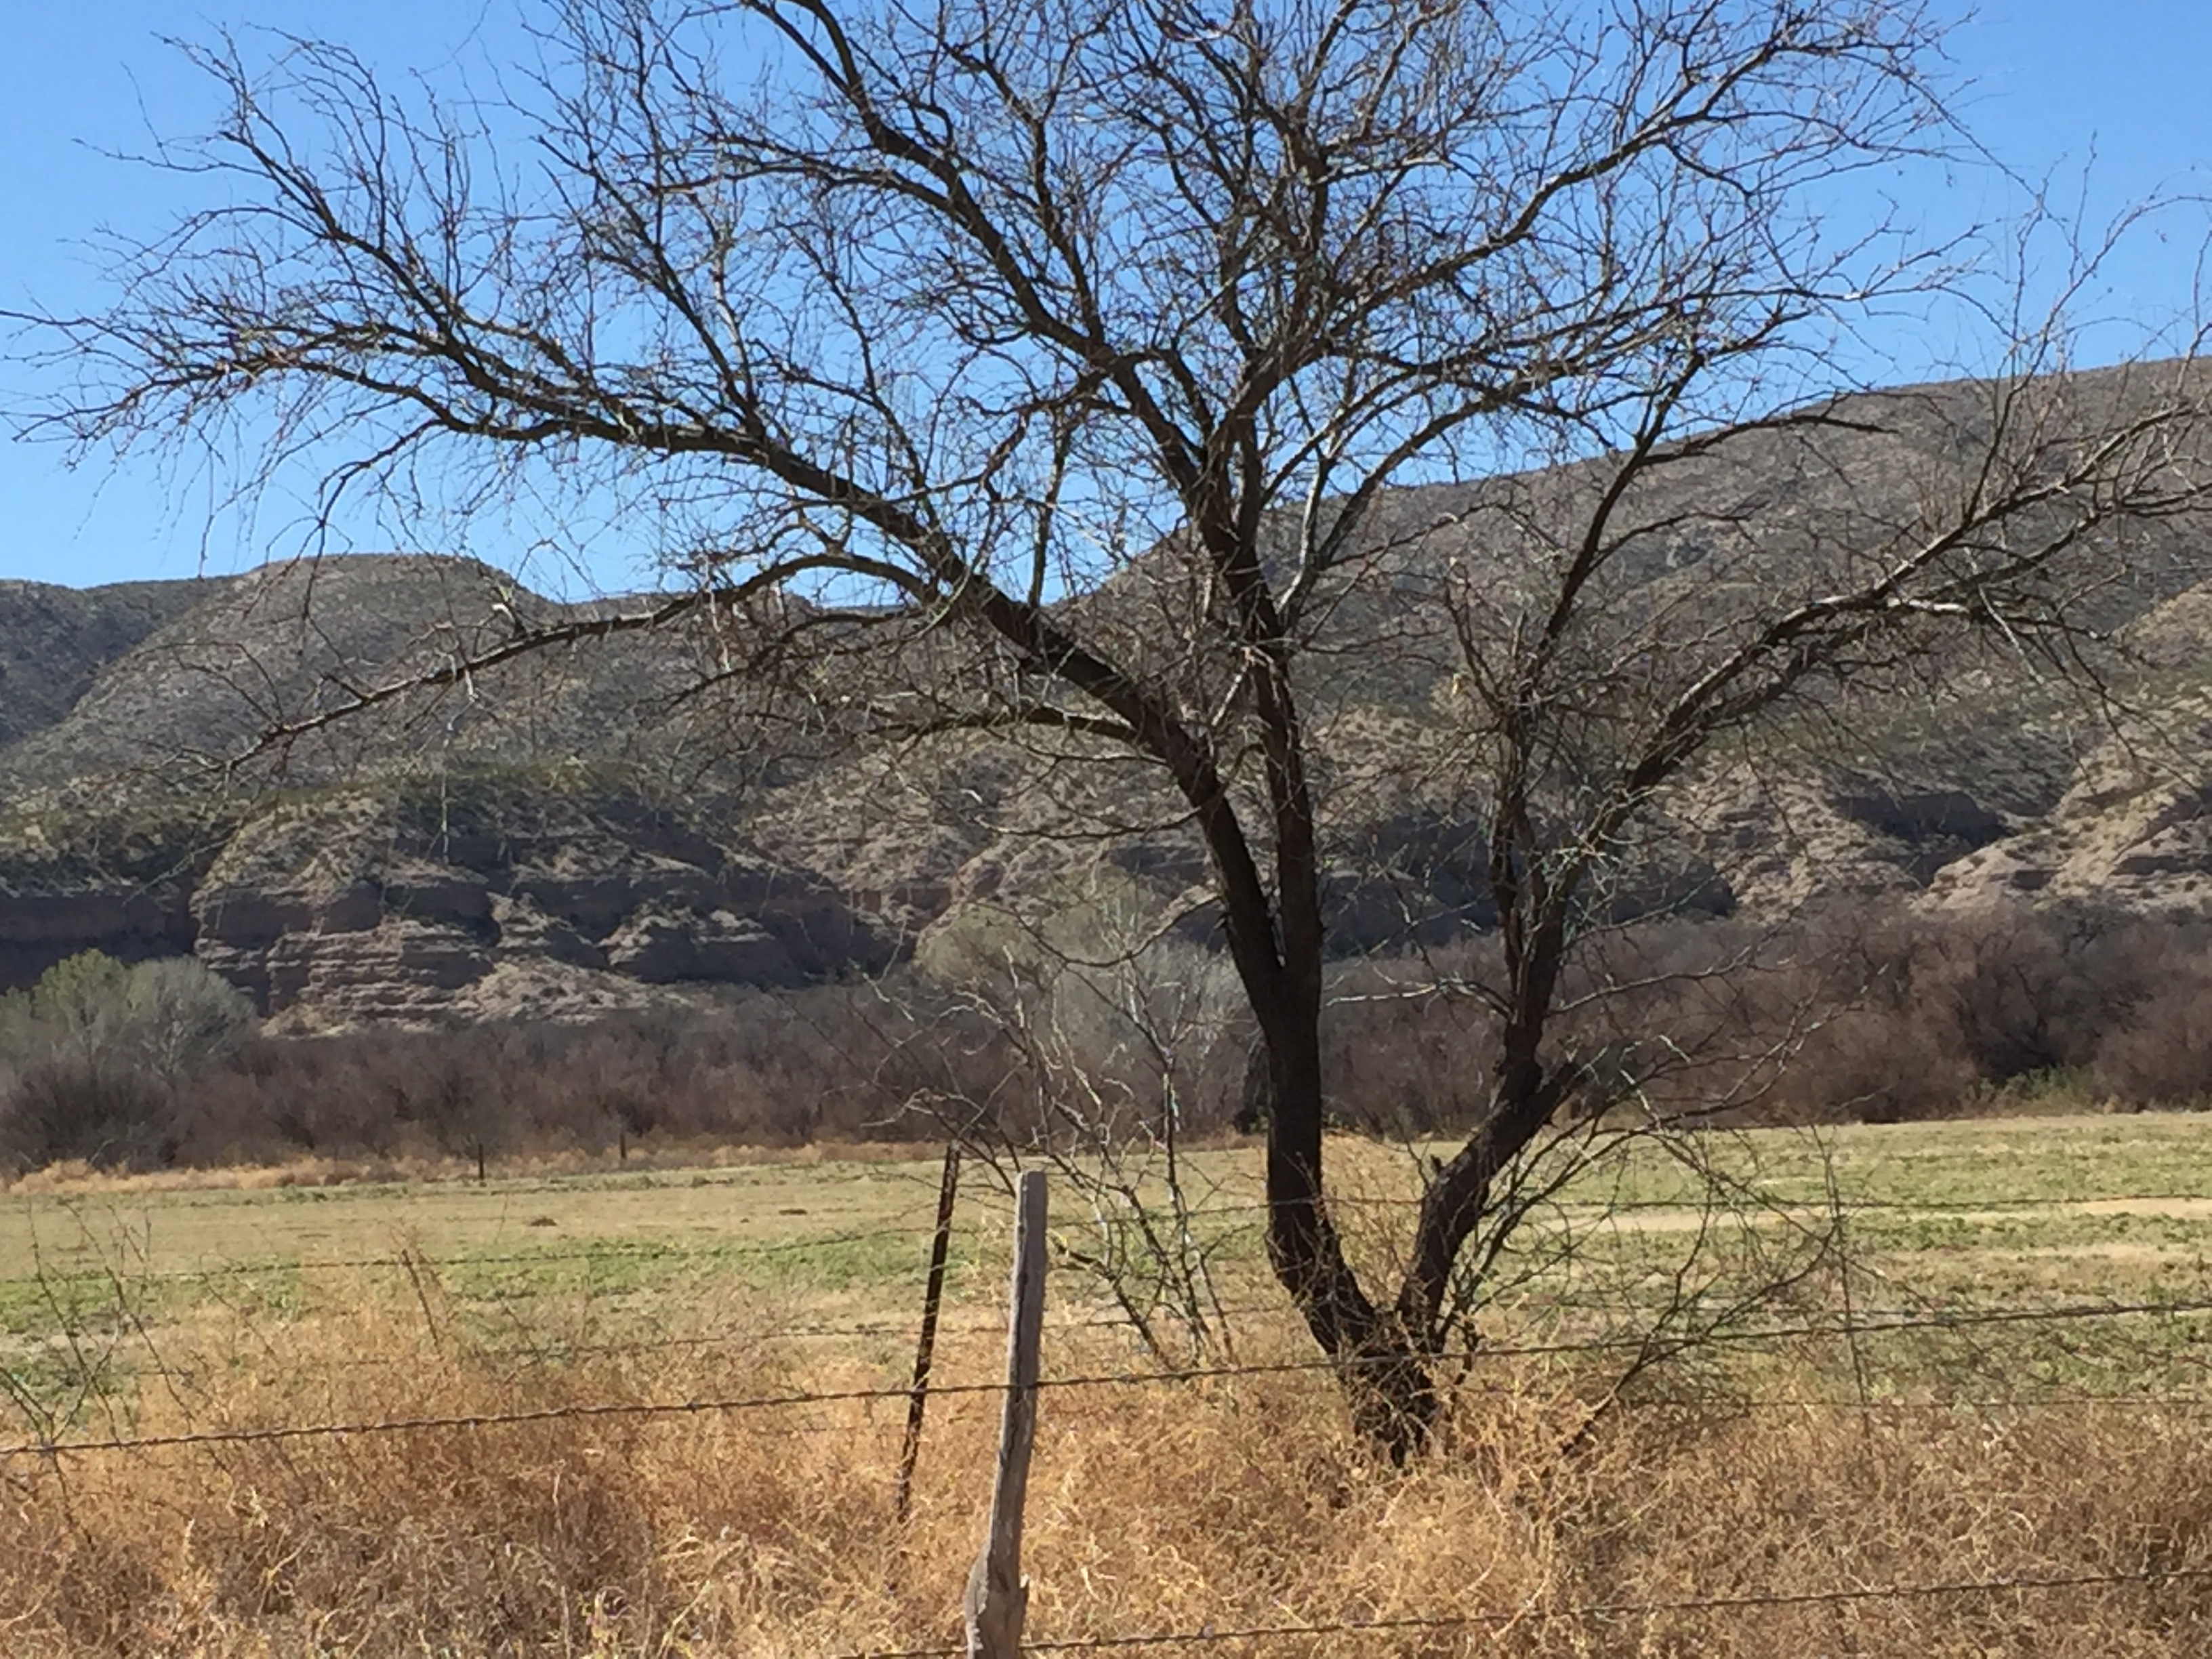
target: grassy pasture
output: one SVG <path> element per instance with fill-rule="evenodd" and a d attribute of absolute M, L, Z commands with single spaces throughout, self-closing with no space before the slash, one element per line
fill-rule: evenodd
<path fill-rule="evenodd" d="M 280 1319 L 301 1306 L 303 1279 L 392 1277 L 412 1257 L 458 1307 L 558 1304 L 568 1314 L 660 1328 L 720 1296 L 766 1297 L 793 1323 L 836 1313 L 912 1320 L 921 1249 L 935 1204 L 936 1163 L 869 1154 L 726 1166 L 343 1184 L 167 1186 L 119 1181 L 20 1187 L 0 1198 L 0 1333 L 20 1342 L 54 1334 L 121 1298 L 178 1319 L 199 1305 L 259 1297 Z M 1713 1138 L 1711 1163 L 1736 1185 L 1735 1220 L 1771 1233 L 1827 1225 L 1838 1207 L 1853 1268 L 1873 1287 L 1950 1299 L 2191 1297 L 2212 1290 L 2212 1121 L 2192 1116 L 2101 1115 L 1747 1133 Z M 1508 1276 L 1536 1303 L 1612 1264 L 1611 1278 L 1668 1267 L 1685 1254 L 1685 1236 L 1709 1225 L 1701 1173 L 1647 1149 L 1577 1177 L 1539 1213 Z M 1225 1291 L 1241 1304 L 1267 1301 L 1257 1152 L 1247 1146 L 1190 1154 L 1188 1182 Z M 1405 1152 L 1343 1141 L 1335 1153 L 1351 1243 L 1381 1267 L 1401 1244 L 1413 1179 Z M 975 1273 L 982 1256 L 1000 1260 L 1005 1194 L 987 1172 L 969 1171 L 955 1231 L 955 1297 L 995 1299 L 997 1272 Z M 1055 1235 L 1080 1248 L 1093 1231 L 1083 1206 L 1063 1191 L 1054 1206 Z M 1100 1287 L 1072 1271 L 1060 1286 L 1062 1300 L 1097 1302 Z"/>
<path fill-rule="evenodd" d="M 124 1178 L 23 1185 L 0 1195 L 0 1278 L 84 1273 L 174 1275 L 392 1255 L 401 1249 L 452 1261 L 588 1250 L 727 1255 L 733 1262 L 764 1245 L 782 1251 L 850 1232 L 927 1229 L 935 1200 L 937 1163 L 868 1153 L 693 1169 L 645 1169 L 471 1180 L 277 1184 L 273 1181 L 175 1185 Z M 1931 1224 L 1983 1225 L 2010 1215 L 2037 1233 L 2068 1218 L 2113 1220 L 2123 1235 L 2130 1218 L 2157 1217 L 2189 1228 L 2212 1217 L 2212 1119 L 2140 1115 L 2008 1118 L 1896 1126 L 1855 1126 L 1821 1132 L 1759 1131 L 1713 1137 L 1713 1164 L 1776 1203 L 1816 1208 L 1829 1203 L 1831 1182 L 1846 1206 L 1926 1212 Z M 1651 1153 L 1594 1171 L 1561 1193 L 1564 1212 L 1595 1212 L 1617 1206 L 1696 1207 L 1700 1177 L 1680 1163 Z M 1193 1185 L 1210 1209 L 1253 1204 L 1261 1197 L 1257 1152 L 1246 1146 L 1192 1153 Z M 1394 1201 L 1410 1191 L 1403 1154 L 1341 1142 L 1349 1196 Z M 970 1175 L 961 1231 L 972 1232 L 994 1206 L 975 1200 L 989 1183 Z M 1656 1231 L 1670 1224 L 1663 1212 L 1638 1224 Z"/>
<path fill-rule="evenodd" d="M 1331 1378 L 1304 1369 L 1166 1382 L 1088 1273 L 1063 1264 L 1050 1292 L 1042 1425 L 1031 1504 L 1032 1634 L 1058 1638 L 1457 1616 L 1468 1625 L 1197 1641 L 1192 1654 L 2147 1654 L 2212 1652 L 2212 1581 L 2140 1576 L 2212 1568 L 2212 1318 L 2191 1310 L 2009 1322 L 1993 1315 L 2212 1298 L 2212 1119 L 2101 1115 L 1716 1137 L 1708 1152 L 1735 1196 L 1716 1214 L 1685 1165 L 1648 1151 L 1571 1182 L 1506 1261 L 1438 1451 L 1409 1474 L 1376 1468 L 1348 1434 Z M 1005 1254 L 1004 1192 L 971 1170 L 957 1226 L 951 1302 L 910 1521 L 888 1513 L 936 1165 L 868 1153 L 784 1162 L 334 1186 L 33 1182 L 0 1195 L 0 1443 L 190 1436 L 459 1417 L 520 1420 L 0 1457 L 0 1650 L 33 1655 L 827 1654 L 944 1644 L 988 1488 L 994 1378 Z M 1189 1172 L 1231 1339 L 1200 1356 L 1211 1367 L 1300 1364 L 1312 1352 L 1267 1281 L 1251 1148 L 1200 1152 Z M 1403 1244 L 1410 1165 L 1404 1153 L 1344 1143 L 1345 1224 L 1355 1252 L 1380 1267 Z M 2124 1580 L 1889 1597 L 1864 1591 L 2026 1577 Z M 1097 1244 L 1092 1218 L 1063 1189 L 1053 1220 L 1065 1253 Z M 869 1397 L 737 1408 L 728 1402 L 828 1391 Z M 1712 1608 L 1683 1604 L 1779 1593 L 1782 1604 Z"/>

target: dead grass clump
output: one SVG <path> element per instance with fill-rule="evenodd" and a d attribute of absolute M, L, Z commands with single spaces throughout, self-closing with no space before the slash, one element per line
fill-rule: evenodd
<path fill-rule="evenodd" d="M 1573 1598 L 1585 1603 L 1677 1603 L 1700 1599 L 1808 1598 L 1798 1605 L 1618 1615 L 1604 1622 L 1636 1632 L 1624 1650 L 1747 1655 L 1781 1651 L 2057 1655 L 2171 1654 L 2197 1651 L 2212 1605 L 2203 1583 L 2017 1589 L 1978 1595 L 1822 1599 L 1835 1591 L 2016 1578 L 2089 1577 L 2204 1567 L 2206 1425 L 2200 1416 L 2164 1417 L 2068 1406 L 1995 1422 L 1962 1413 L 1749 1413 L 1691 1458 L 1674 1455 L 1665 1421 L 1625 1424 L 1601 1454 L 1614 1468 L 1594 1480 Z"/>
<path fill-rule="evenodd" d="M 1463 1626 L 1225 1639 L 1181 1650 L 1231 1659 L 1303 1656 L 1577 1655 L 2184 1655 L 2208 1650 L 2212 1594 L 2205 1581 L 1791 1602 L 1837 1591 L 2027 1577 L 2212 1570 L 2212 1417 L 2189 1409 L 2084 1405 L 2004 1412 L 1747 1408 L 1720 1401 L 1621 1405 L 1579 1439 L 1596 1380 L 1491 1365 L 1459 1402 L 1436 1455 L 1402 1474 L 1376 1463 L 1351 1437 L 1328 1380 L 1311 1373 L 1049 1390 L 1044 1398 L 1027 1528 L 1033 1637 L 1052 1640 L 1448 1616 Z M 811 1656 L 953 1642 L 960 1585 L 981 1530 L 997 1401 L 981 1393 L 934 1402 L 909 1524 L 891 1524 L 891 1474 L 902 1409 L 896 1400 L 622 1415 L 185 1447 L 0 1465 L 0 1623 L 11 1656 L 562 1655 Z M 480 1414 L 883 1386 L 882 1364 L 770 1335 L 749 1346 L 655 1349 L 549 1363 L 467 1350 L 436 1307 L 326 1295 L 331 1302 L 290 1327 L 179 1332 L 123 1428 L 136 1433 Z M 1050 1369 L 1066 1376 L 1121 1370 L 1132 1358 L 1117 1338 L 1055 1332 Z M 995 1343 L 979 1333 L 943 1356 L 945 1381 L 987 1378 Z M 1778 1595 L 1783 1605 L 1697 1608 L 1682 1603 Z"/>
<path fill-rule="evenodd" d="M 681 1417 L 579 1415 L 518 1423 L 160 1449 L 13 1468 L 0 1580 L 0 1622 L 14 1631 L 10 1653 L 612 1653 L 820 1650 L 800 1635 L 823 1617 L 812 1601 L 843 1572 L 884 1571 L 886 1444 L 865 1422 L 834 1421 L 824 1434 L 786 1411 L 775 1419 L 715 1412 Z M 146 1435 L 562 1410 L 564 1407 L 784 1392 L 793 1380 L 771 1355 L 711 1363 L 696 1353 L 551 1366 L 452 1353 L 408 1335 L 398 1317 L 330 1322 L 310 1343 L 288 1342 L 244 1366 L 200 1365 L 147 1391 L 131 1431 Z"/>

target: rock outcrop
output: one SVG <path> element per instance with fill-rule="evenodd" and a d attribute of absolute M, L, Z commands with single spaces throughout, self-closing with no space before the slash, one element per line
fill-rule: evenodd
<path fill-rule="evenodd" d="M 2111 742 L 2093 757 L 2050 816 L 1942 868 L 1930 882 L 1929 902 L 1945 908 L 1968 908 L 2007 900 L 2090 901 L 2178 922 L 2212 922 L 2212 693 L 2199 693 L 2169 706 L 2156 733 L 2129 743 Z"/>
<path fill-rule="evenodd" d="M 599 981 L 788 987 L 883 968 L 898 949 L 891 932 L 854 909 L 820 877 L 726 848 L 670 813 L 633 798 L 522 799 L 466 805 L 368 788 L 334 792 L 259 814 L 241 825 L 191 892 L 192 950 L 292 1025 L 387 1021 L 421 1023 L 471 1015 L 519 998 L 538 1014 L 561 1014 L 636 1000 Z"/>
<path fill-rule="evenodd" d="M 54 963 L 82 951 L 97 949 L 125 962 L 191 953 L 197 931 L 191 904 L 195 883 L 209 856 L 205 826 L 174 820 L 157 833 L 118 831 L 64 836 L 46 833 L 39 824 L 18 824 L 0 856 L 0 989 L 28 983 Z"/>

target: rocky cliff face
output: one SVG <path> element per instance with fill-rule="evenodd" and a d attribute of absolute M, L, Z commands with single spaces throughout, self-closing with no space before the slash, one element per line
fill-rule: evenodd
<path fill-rule="evenodd" d="M 0 824 L 0 986 L 21 984 L 72 951 L 95 947 L 126 959 L 193 952 L 251 994 L 282 1030 L 532 1016 L 567 1019 L 711 993 L 717 985 L 786 987 L 879 969 L 937 938 L 963 938 L 969 914 L 1046 915 L 1102 901 L 1159 915 L 1194 943 L 1212 936 L 1201 855 L 1166 803 L 1033 774 L 1022 760 L 956 748 L 936 753 L 855 754 L 752 796 L 663 800 L 605 776 L 446 768 L 385 773 L 248 798 L 214 812 L 138 800 L 129 828 L 76 804 Z M 1735 763 L 1700 781 L 1637 851 L 1608 901 L 1618 914 L 1779 914 L 1828 894 L 1880 893 L 1948 906 L 2095 896 L 2164 916 L 2212 921 L 2212 695 L 2173 701 L 2156 751 L 2106 740 L 2074 762 L 2069 744 L 2001 721 L 1899 751 L 1888 767 Z M 1364 780 L 1358 814 L 1340 818 L 1327 882 L 1334 933 L 1346 951 L 1433 945 L 1489 925 L 1480 840 L 1463 810 Z M 1119 814 L 1124 833 L 1094 839 Z"/>
<path fill-rule="evenodd" d="M 131 862 L 18 845 L 0 860 L 0 983 L 24 984 L 62 957 L 94 947 L 125 959 L 197 953 L 291 1030 L 384 1021 L 416 1024 L 517 1015 L 567 1018 L 651 1002 L 653 990 L 731 985 L 784 988 L 882 969 L 899 951 L 897 937 L 813 873 L 731 848 L 635 798 L 510 799 L 459 810 L 404 792 L 362 786 L 264 807 L 200 840 L 143 848 Z"/>
<path fill-rule="evenodd" d="M 172 878 L 145 882 L 105 869 L 70 870 L 20 855 L 0 872 L 0 989 L 28 984 L 55 963 L 80 951 L 98 949 L 126 962 L 192 953 L 196 939 L 189 883 Z"/>
<path fill-rule="evenodd" d="M 876 969 L 907 952 L 970 958 L 1004 943 L 994 929 L 1104 914 L 1212 941 L 1205 865 L 1184 807 L 1146 769 L 963 730 L 922 743 L 885 743 L 846 711 L 892 690 L 923 711 L 958 707 L 969 676 L 1006 672 L 951 630 L 910 630 L 887 652 L 752 679 L 732 667 L 731 627 L 586 639 L 267 748 L 267 731 L 541 624 L 599 616 L 530 594 L 497 570 L 468 561 L 396 554 L 274 567 L 230 580 L 71 592 L 0 583 L 0 988 L 85 947 L 132 958 L 194 951 L 292 1026 L 582 1014 L 737 985 L 783 986 Z M 2136 588 L 2099 588 L 2099 625 L 2125 626 L 2135 653 L 2118 700 L 2125 729 L 1994 658 L 1917 709 L 1816 721 L 1718 753 L 1640 826 L 1596 902 L 1608 916 L 1778 915 L 1826 896 L 1877 893 L 1942 905 L 2097 896 L 2167 916 L 2212 919 L 2212 605 L 2197 526 L 2155 525 Z M 1333 942 L 1345 952 L 1433 945 L 1492 926 L 1484 849 L 1455 704 L 1458 643 L 1438 603 L 1440 569 L 1475 567 L 1503 604 L 1542 551 L 1486 549 L 1472 502 L 1494 486 L 1531 501 L 1588 486 L 1571 469 L 1386 498 L 1364 580 L 1327 599 L 1304 673 Z M 1809 583 L 1859 523 L 1879 531 L 1949 434 L 1942 388 L 1876 399 L 1834 466 L 1753 452 L 1723 477 L 1669 474 L 1688 501 L 1712 489 L 1757 495 L 1780 541 L 1751 546 L 1726 529 L 1652 538 L 1608 602 L 1626 614 L 1689 617 L 1732 580 Z M 1173 544 L 1065 610 L 1066 621 L 1144 661 L 1184 649 L 1158 632 L 1159 606 L 1183 605 Z"/>
<path fill-rule="evenodd" d="M 881 969 L 900 948 L 896 936 L 801 861 L 767 854 L 725 811 L 747 747 L 728 699 L 669 700 L 698 678 L 686 641 L 603 642 L 396 704 L 232 769 L 267 726 L 501 636 L 519 616 L 540 623 L 568 612 L 471 561 L 391 556 L 277 566 L 223 583 L 149 584 L 80 593 L 0 584 L 0 673 L 38 678 L 47 696 L 0 702 L 0 988 L 26 982 L 67 954 L 94 947 L 126 959 L 195 952 L 291 1026 L 430 1022 L 529 1013 L 566 1018 L 721 985 L 781 987 Z M 733 757 L 705 780 L 695 757 L 702 721 Z"/>
<path fill-rule="evenodd" d="M 294 1024 L 387 1019 L 411 1023 L 521 1013 L 559 1017 L 639 1002 L 638 988 L 703 984 L 787 987 L 887 966 L 897 946 L 892 934 L 813 874 L 733 850 L 633 797 L 457 802 L 358 788 L 267 811 L 242 824 L 195 886 L 191 901 L 196 954 Z"/>

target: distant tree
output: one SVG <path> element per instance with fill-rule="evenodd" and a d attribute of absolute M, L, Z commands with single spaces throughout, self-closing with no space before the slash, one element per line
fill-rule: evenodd
<path fill-rule="evenodd" d="M 74 1158 L 100 1164 L 130 1165 L 163 1161 L 173 1133 L 175 1086 L 218 1057 L 252 1028 L 253 1011 L 245 996 L 195 959 L 176 957 L 126 965 L 95 951 L 79 953 L 51 968 L 33 987 L 0 997 L 0 1153 L 15 1163 L 33 1164 Z"/>
<path fill-rule="evenodd" d="M 84 380 L 46 425 L 88 445 L 176 437 L 282 459 L 341 451 L 327 493 L 435 486 L 464 504 L 553 481 L 631 504 L 673 534 L 684 592 L 509 635 L 433 671 L 362 689 L 267 734 L 278 746 L 333 720 L 586 636 L 744 613 L 774 624 L 826 718 L 884 732 L 1019 735 L 1076 777 L 1141 761 L 1197 837 L 1258 1042 L 1272 1265 L 1378 1440 L 1408 1453 L 1431 1420 L 1457 1264 L 1493 1260 L 1511 1180 L 1563 1109 L 1633 1085 L 1634 1065 L 1578 1049 L 1559 1017 L 1579 945 L 1604 923 L 1610 874 L 1693 761 L 1779 714 L 1895 690 L 1983 636 L 2063 665 L 2079 656 L 2084 597 L 2113 575 L 2118 532 L 2197 505 L 2199 383 L 2185 365 L 2146 368 L 2087 394 L 2035 374 L 2066 365 L 2063 332 L 1998 324 L 1976 406 L 1846 405 L 1855 328 L 1952 293 L 1980 248 L 1856 209 L 1881 169 L 1964 150 L 1934 75 L 1940 31 L 1914 0 L 1644 0 L 1595 9 L 1537 0 L 973 0 L 875 9 L 816 0 L 568 0 L 531 94 L 479 121 L 483 105 L 408 106 L 341 48 L 295 43 L 264 79 L 227 47 L 204 56 L 230 107 L 204 145 L 168 155 L 220 199 L 122 258 L 123 299 L 102 315 L 41 319 L 48 343 Z M 1346 656 L 1432 655 L 1436 747 L 1407 760 L 1464 777 L 1498 968 L 1482 986 L 1497 1056 L 1465 1145 L 1434 1168 L 1403 1276 L 1377 1286 L 1353 1271 L 1331 1212 L 1322 1137 L 1326 821 L 1312 721 L 1320 682 Z M 1841 469 L 1869 421 L 1937 425 L 1942 469 L 1881 510 L 1817 521 L 1762 487 L 1759 468 Z M 952 653 L 927 684 L 805 673 L 806 655 L 890 638 Z M 1553 485 L 1469 489 L 1520 465 L 1560 463 Z M 1394 593 L 1422 611 L 1379 611 L 1347 647 L 1344 619 Z"/>
<path fill-rule="evenodd" d="M 102 1058 L 149 1073 L 164 1085 L 178 1081 L 223 1053 L 251 1027 L 254 1016 L 250 1000 L 211 969 L 191 957 L 160 958 L 128 965 L 98 951 L 86 951 L 54 965 L 30 988 L 0 996 L 0 1057 L 20 1062 L 47 1058 L 86 1061 Z"/>
<path fill-rule="evenodd" d="M 2195 951 L 2172 949 L 2157 986 L 2130 1013 L 2130 1018 L 2107 1032 L 2094 1067 L 2097 1081 L 2119 1098 L 2138 1105 L 2149 1103 L 2201 1106 L 2212 1104 L 2212 948 L 2200 944 Z"/>

